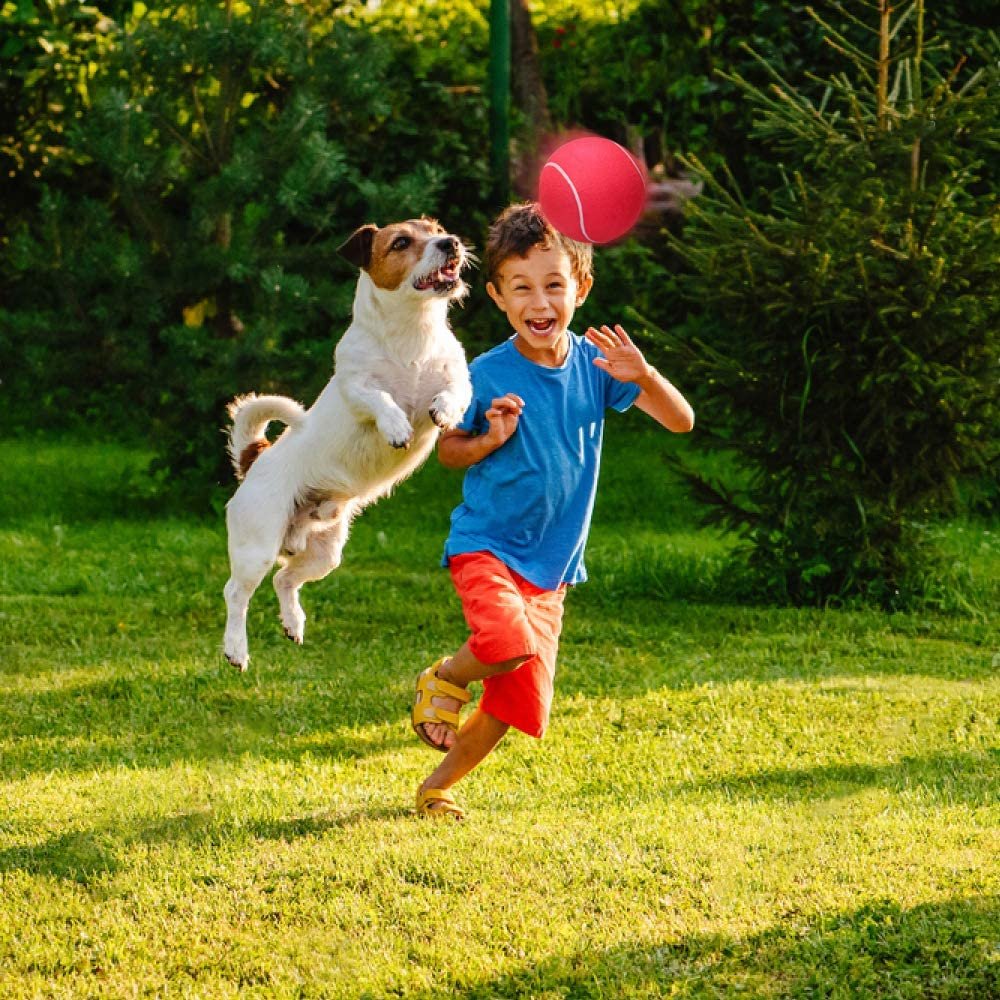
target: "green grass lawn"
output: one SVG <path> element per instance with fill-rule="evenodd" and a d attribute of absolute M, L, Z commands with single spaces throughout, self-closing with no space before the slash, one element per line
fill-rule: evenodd
<path fill-rule="evenodd" d="M 1000 752 L 1000 642 L 994 625 L 1000 564 L 997 525 L 955 523 L 942 532 L 953 555 L 979 580 L 980 606 L 962 614 L 803 610 L 724 604 L 720 582 L 729 541 L 699 528 L 659 458 L 666 447 L 691 446 L 624 420 L 610 426 L 601 494 L 588 562 L 592 581 L 569 596 L 552 727 L 542 743 L 514 734 L 456 791 L 470 818 L 461 825 L 416 820 L 410 813 L 415 786 L 438 760 L 408 729 L 415 672 L 464 640 L 464 620 L 438 556 L 461 479 L 433 463 L 357 522 L 340 571 L 305 590 L 307 645 L 297 649 L 280 635 L 273 592 L 262 586 L 251 609 L 251 672 L 239 677 L 221 658 L 226 539 L 220 518 L 159 516 L 124 492 L 143 456 L 124 447 L 9 441 L 0 474 L 0 997 L 838 997 L 987 998 L 1000 995 Z"/>

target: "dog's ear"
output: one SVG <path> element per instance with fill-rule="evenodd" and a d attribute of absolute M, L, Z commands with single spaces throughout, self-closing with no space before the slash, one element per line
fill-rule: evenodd
<path fill-rule="evenodd" d="M 379 228 L 373 224 L 367 224 L 357 229 L 346 242 L 337 249 L 340 254 L 357 267 L 365 269 L 370 265 L 372 248 L 374 237 Z"/>

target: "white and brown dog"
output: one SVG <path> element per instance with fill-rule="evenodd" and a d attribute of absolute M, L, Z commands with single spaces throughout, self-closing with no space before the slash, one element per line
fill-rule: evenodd
<path fill-rule="evenodd" d="M 243 396 L 232 402 L 229 450 L 241 484 L 226 508 L 231 576 L 224 590 L 228 613 L 223 649 L 228 660 L 241 671 L 248 667 L 247 610 L 252 595 L 276 561 L 284 563 L 273 579 L 285 632 L 296 644 L 303 641 L 305 618 L 298 598 L 302 584 L 323 578 L 339 565 L 353 516 L 389 491 L 428 458 L 440 429 L 451 428 L 461 419 L 470 401 L 471 389 L 464 351 L 448 326 L 448 305 L 468 292 L 460 275 L 470 256 L 459 238 L 447 233 L 436 221 L 424 218 L 381 227 L 361 226 L 339 251 L 361 269 L 353 307 L 353 320 L 335 351 L 335 374 L 309 410 L 284 396 Z M 270 446 L 264 432 L 273 419 L 288 425 L 278 440 Z"/>

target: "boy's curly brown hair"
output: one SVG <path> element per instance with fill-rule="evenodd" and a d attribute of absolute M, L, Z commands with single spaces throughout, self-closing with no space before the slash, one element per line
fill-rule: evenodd
<path fill-rule="evenodd" d="M 578 284 L 593 277 L 593 254 L 591 245 L 570 240 L 550 226 L 543 216 L 537 202 L 524 202 L 510 206 L 502 212 L 490 227 L 484 255 L 484 268 L 487 280 L 499 287 L 499 271 L 504 262 L 513 256 L 524 258 L 532 248 L 549 249 L 557 246 L 566 253 L 571 263 L 571 274 Z"/>

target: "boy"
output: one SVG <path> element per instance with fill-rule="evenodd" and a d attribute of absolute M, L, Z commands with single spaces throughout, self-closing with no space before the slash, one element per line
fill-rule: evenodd
<path fill-rule="evenodd" d="M 591 246 L 571 241 L 547 225 L 534 202 L 509 207 L 491 227 L 485 257 L 488 294 L 507 317 L 515 335 L 472 362 L 473 400 L 459 427 L 441 436 L 438 457 L 446 467 L 466 469 L 462 503 L 453 513 L 443 563 L 449 567 L 472 635 L 452 657 L 444 657 L 420 673 L 411 721 L 419 738 L 447 756 L 417 791 L 417 812 L 462 819 L 450 789 L 492 751 L 511 725 L 540 739 L 548 722 L 565 589 L 586 579 L 583 557 L 596 491 L 605 409 L 624 411 L 634 403 L 670 431 L 687 432 L 693 428 L 693 411 L 681 394 L 649 365 L 621 326 L 587 330 L 585 339 L 568 331 L 575 309 L 584 302 L 593 284 Z M 482 680 L 484 691 L 479 705 L 459 731 L 458 711 L 469 699 L 468 684 Z"/>

